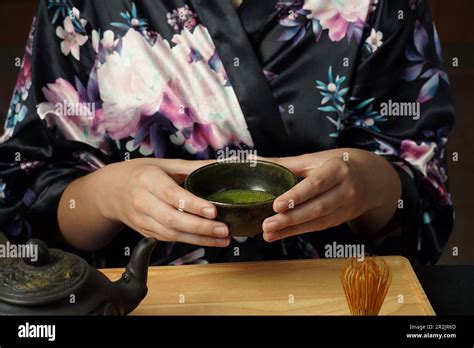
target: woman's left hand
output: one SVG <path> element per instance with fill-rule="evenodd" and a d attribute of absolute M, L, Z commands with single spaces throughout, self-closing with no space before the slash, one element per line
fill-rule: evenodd
<path fill-rule="evenodd" d="M 394 168 L 382 157 L 367 151 L 357 149 L 348 148 L 325 151 L 293 157 L 265 159 L 285 166 L 304 179 L 293 188 L 277 198 L 274 203 L 273 208 L 277 214 L 266 219 L 263 224 L 263 236 L 266 241 L 270 242 L 298 234 L 323 230 L 348 222 L 351 228 L 357 232 L 375 233 L 384 227 L 395 213 L 401 193 L 401 186 L 400 179 Z"/>

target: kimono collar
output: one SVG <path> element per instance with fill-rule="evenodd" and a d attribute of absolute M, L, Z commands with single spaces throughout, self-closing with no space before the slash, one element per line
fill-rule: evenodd
<path fill-rule="evenodd" d="M 261 6 L 253 5 L 261 1 L 255 1 L 245 2 L 240 9 L 235 9 L 229 0 L 192 0 L 194 7 L 202 22 L 207 28 L 214 42 L 217 51 L 225 67 L 230 82 L 234 89 L 244 115 L 258 154 L 264 156 L 284 156 L 288 151 L 288 136 L 278 107 L 260 61 L 258 59 L 239 14 L 250 17 L 243 22 L 252 27 L 251 18 L 258 14 L 260 10 L 253 14 L 251 6 Z M 265 7 L 260 7 L 263 11 Z"/>

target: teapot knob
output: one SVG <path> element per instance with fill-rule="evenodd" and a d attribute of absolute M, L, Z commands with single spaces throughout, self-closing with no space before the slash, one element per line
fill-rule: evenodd
<path fill-rule="evenodd" d="M 23 262 L 28 265 L 37 267 L 44 266 L 50 263 L 51 260 L 49 250 L 46 244 L 42 241 L 34 238 L 27 241 L 26 246 L 31 249 L 31 257 L 23 258 Z"/>

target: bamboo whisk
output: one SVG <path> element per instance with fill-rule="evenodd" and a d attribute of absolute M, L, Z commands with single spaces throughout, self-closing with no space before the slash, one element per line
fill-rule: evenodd
<path fill-rule="evenodd" d="M 372 257 L 367 257 L 362 261 L 358 261 L 354 259 L 349 260 L 342 270 L 341 275 L 341 280 L 350 311 L 352 315 L 378 315 L 383 303 L 391 282 L 392 277 L 389 266 L 383 259 Z"/>

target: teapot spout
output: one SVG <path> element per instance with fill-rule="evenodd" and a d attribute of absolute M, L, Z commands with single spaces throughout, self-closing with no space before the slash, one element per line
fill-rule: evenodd
<path fill-rule="evenodd" d="M 148 267 L 152 253 L 157 243 L 157 240 L 153 238 L 145 238 L 138 243 L 132 254 L 128 265 L 120 280 L 118 280 L 115 284 L 119 291 L 122 301 L 122 307 L 124 314 L 127 314 L 134 310 L 147 294 L 147 285 Z"/>

